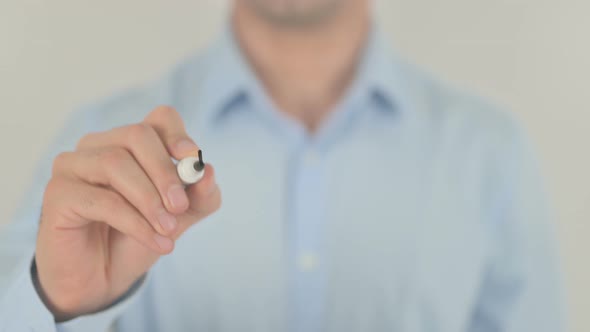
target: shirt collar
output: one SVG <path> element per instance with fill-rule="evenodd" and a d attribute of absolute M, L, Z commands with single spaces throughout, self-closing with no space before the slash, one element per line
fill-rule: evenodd
<path fill-rule="evenodd" d="M 390 112 L 403 111 L 404 88 L 401 66 L 401 62 L 393 50 L 389 45 L 386 37 L 377 25 L 373 25 L 357 72 L 357 76 L 352 84 L 351 93 L 353 94 L 358 91 L 360 102 L 367 101 L 377 105 L 379 109 Z"/>
<path fill-rule="evenodd" d="M 204 63 L 207 67 L 205 71 L 204 81 L 202 87 L 202 100 L 205 105 L 203 110 L 206 120 L 213 121 L 229 114 L 235 104 L 247 99 L 251 97 L 255 90 L 262 89 L 258 86 L 260 84 L 251 68 L 247 62 L 235 38 L 230 24 L 227 24 L 220 35 L 206 54 Z"/>
<path fill-rule="evenodd" d="M 203 115 L 209 121 L 214 121 L 229 115 L 236 104 L 256 98 L 266 96 L 263 87 L 245 58 L 234 36 L 231 25 L 227 24 L 221 35 L 213 44 L 206 56 L 205 62 L 208 66 L 205 71 L 201 100 L 204 104 Z M 399 60 L 387 43 L 385 37 L 377 25 L 373 25 L 354 80 L 343 103 L 369 102 L 377 105 L 378 109 L 388 112 L 403 111 L 404 107 L 403 79 Z"/>

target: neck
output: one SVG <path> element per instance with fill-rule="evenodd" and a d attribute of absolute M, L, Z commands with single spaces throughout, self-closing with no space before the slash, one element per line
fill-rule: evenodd
<path fill-rule="evenodd" d="M 245 5 L 240 5 L 241 1 L 237 1 L 233 13 L 233 25 L 236 37 L 249 62 L 271 98 L 280 111 L 304 124 L 311 133 L 317 129 L 336 103 L 340 100 L 353 79 L 362 48 L 368 35 L 370 17 L 368 5 L 361 1 L 349 1 L 330 17 L 323 22 L 309 26 L 281 26 L 260 18 Z"/>

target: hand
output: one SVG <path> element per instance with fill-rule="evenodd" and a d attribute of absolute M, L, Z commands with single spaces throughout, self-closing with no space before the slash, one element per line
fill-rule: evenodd
<path fill-rule="evenodd" d="M 109 305 L 128 290 L 160 257 L 173 251 L 175 240 L 189 227 L 218 209 L 221 203 L 220 191 L 215 181 L 213 168 L 207 164 L 204 178 L 199 182 L 186 188 L 182 186 L 171 157 L 178 160 L 188 156 L 196 156 L 199 148 L 186 134 L 182 119 L 176 111 L 167 107 L 159 107 L 150 113 L 142 123 L 117 128 L 104 132 L 89 134 L 81 139 L 74 152 L 64 152 L 54 160 L 51 179 L 46 187 L 36 247 L 36 260 L 40 295 L 58 321 L 99 310 Z"/>

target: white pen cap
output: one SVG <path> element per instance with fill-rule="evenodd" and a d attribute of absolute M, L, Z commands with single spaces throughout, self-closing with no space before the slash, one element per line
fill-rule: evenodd
<path fill-rule="evenodd" d="M 183 184 L 188 185 L 196 183 L 204 177 L 205 171 L 205 165 L 202 160 L 202 153 L 199 149 L 199 157 L 190 157 L 184 158 L 178 162 L 177 167 L 177 173 Z"/>

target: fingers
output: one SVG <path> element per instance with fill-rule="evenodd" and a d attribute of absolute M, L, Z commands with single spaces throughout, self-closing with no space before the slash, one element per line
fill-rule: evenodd
<path fill-rule="evenodd" d="M 154 128 L 163 142 L 171 156 L 178 160 L 190 156 L 197 156 L 199 148 L 187 134 L 180 114 L 170 107 L 162 106 L 157 108 L 153 111 L 144 119 L 144 123 L 148 124 Z M 204 177 L 197 183 L 186 188 L 189 200 L 189 209 L 179 219 L 179 228 L 177 235 L 182 233 L 187 228 L 219 209 L 221 204 L 221 194 L 216 182 L 214 170 L 212 166 L 207 164 L 205 170 Z"/>
<path fill-rule="evenodd" d="M 157 232 L 163 235 L 171 235 L 176 231 L 177 221 L 175 217 L 166 211 L 157 189 L 144 171 L 129 152 L 123 148 L 111 147 L 105 147 L 94 149 L 88 149 L 75 152 L 62 153 L 54 160 L 53 175 L 71 177 L 92 184 L 111 187 L 119 193 L 137 209 L 150 223 Z"/>
<path fill-rule="evenodd" d="M 186 214 L 194 216 L 199 216 L 206 215 L 217 209 L 217 206 L 209 204 L 211 200 L 214 196 L 215 192 L 219 190 L 217 183 L 215 181 L 215 173 L 214 168 L 209 164 L 205 164 L 205 175 L 199 182 L 187 188 L 187 189 L 191 204 Z"/>
<path fill-rule="evenodd" d="M 176 168 L 160 138 L 156 132 L 150 125 L 143 123 L 118 128 L 105 132 L 88 135 L 82 138 L 78 145 L 78 150 L 98 148 L 107 146 L 114 147 L 122 147 L 129 151 L 143 169 L 157 189 L 165 206 L 170 213 L 177 214 L 183 213 L 189 206 L 188 199 L 183 186 L 176 172 Z"/>
<path fill-rule="evenodd" d="M 197 183 L 187 187 L 187 190 L 190 202 L 190 206 L 186 213 L 178 217 L 179 225 L 178 230 L 174 237 L 176 238 L 188 228 L 196 223 L 219 209 L 221 205 L 221 193 L 219 187 L 215 181 L 215 174 L 214 169 L 210 164 L 206 164 L 204 177 Z"/>
<path fill-rule="evenodd" d="M 178 160 L 190 156 L 197 156 L 199 148 L 187 134 L 185 128 L 184 123 L 179 113 L 170 107 L 164 106 L 160 106 L 154 110 L 144 119 L 144 123 L 150 125 L 158 134 L 167 150 L 171 156 Z"/>
<path fill-rule="evenodd" d="M 62 223 L 54 226 L 58 228 L 77 228 L 89 222 L 102 222 L 137 241 L 158 254 L 168 254 L 174 249 L 174 241 L 155 232 L 146 219 L 119 194 L 114 191 L 61 177 L 56 177 L 51 180 L 47 187 L 47 191 L 53 211 L 60 211 L 67 218 L 54 218 Z"/>
<path fill-rule="evenodd" d="M 218 209 L 221 203 L 221 195 L 216 182 L 213 168 L 207 164 L 204 178 L 198 183 L 190 186 L 185 189 L 177 175 L 176 168 L 170 157 L 180 159 L 198 154 L 199 148 L 186 133 L 182 118 L 173 108 L 163 106 L 157 108 L 148 115 L 142 123 L 116 128 L 106 132 L 85 135 L 79 143 L 77 149 L 78 156 L 66 153 L 56 160 L 57 169 L 63 168 L 65 173 L 75 174 L 77 178 L 90 183 L 110 186 L 136 207 L 158 233 L 175 238 L 190 226 Z M 161 205 L 157 203 L 154 192 L 159 196 Z M 176 215 L 175 219 L 164 210 Z M 166 209 L 161 209 L 162 204 Z"/>

